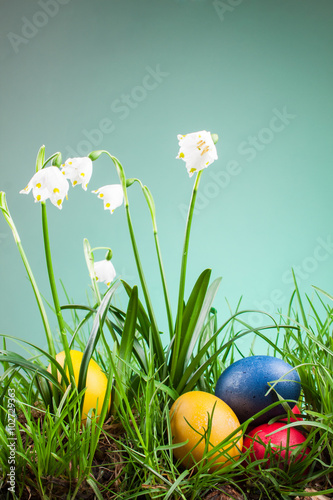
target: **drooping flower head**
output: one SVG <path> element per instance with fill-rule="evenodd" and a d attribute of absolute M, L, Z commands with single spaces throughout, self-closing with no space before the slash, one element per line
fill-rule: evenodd
<path fill-rule="evenodd" d="M 107 185 L 93 191 L 92 192 L 97 194 L 99 198 L 104 201 L 104 210 L 110 210 L 111 215 L 117 207 L 121 206 L 124 197 L 123 190 L 121 184 L 114 184 L 112 185 Z"/>
<path fill-rule="evenodd" d="M 20 193 L 25 194 L 29 194 L 32 188 L 33 195 L 35 199 L 35 202 L 41 202 L 50 199 L 51 203 L 61 209 L 63 201 L 68 192 L 69 184 L 65 177 L 63 176 L 58 168 L 54 166 L 50 166 L 40 170 L 32 177 L 28 184 Z"/>
<path fill-rule="evenodd" d="M 195 173 L 206 168 L 218 158 L 216 148 L 210 132 L 204 130 L 202 131 L 196 132 L 184 135 L 179 135 L 177 136 L 180 148 L 177 158 L 183 159 L 186 163 L 187 171 L 190 177 Z"/>
<path fill-rule="evenodd" d="M 96 281 L 104 282 L 109 287 L 111 283 L 114 279 L 116 275 L 116 272 L 114 267 L 111 261 L 106 259 L 105 259 L 101 261 L 94 262 L 94 269 L 96 277 Z"/>
<path fill-rule="evenodd" d="M 62 169 L 62 173 L 65 177 L 65 178 L 70 180 L 73 186 L 81 184 L 83 189 L 87 191 L 87 187 L 92 175 L 92 160 L 88 157 L 79 157 L 77 158 L 68 158 L 65 163 L 61 165 Z"/>

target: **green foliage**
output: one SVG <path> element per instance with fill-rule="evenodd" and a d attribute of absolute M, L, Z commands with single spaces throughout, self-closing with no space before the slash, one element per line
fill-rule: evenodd
<path fill-rule="evenodd" d="M 254 487 L 261 497 L 281 499 L 304 495 L 304 489 L 310 481 L 325 485 L 322 494 L 333 493 L 330 480 L 333 473 L 332 421 L 333 347 L 332 334 L 333 308 L 323 300 L 333 301 L 333 297 L 317 288 L 315 294 L 319 309 L 306 295 L 306 308 L 296 282 L 287 315 L 281 316 L 279 324 L 267 314 L 268 325 L 255 329 L 245 320 L 250 311 L 240 309 L 240 302 L 219 327 L 217 312 L 212 305 L 222 279 L 211 281 L 211 269 L 202 270 L 189 294 L 185 296 L 186 273 L 190 234 L 195 202 L 202 171 L 197 174 L 194 184 L 186 223 L 180 273 L 177 310 L 172 313 L 158 236 L 155 205 L 151 192 L 139 179 L 128 179 L 119 160 L 102 149 L 88 155 L 94 161 L 105 153 L 113 162 L 123 189 L 126 220 L 141 287 L 121 281 L 112 283 L 105 293 L 101 294 L 94 271 L 94 249 L 84 240 L 84 253 L 91 282 L 91 296 L 87 305 L 72 303 L 64 290 L 68 303 L 60 305 L 58 287 L 53 271 L 45 202 L 42 202 L 43 240 L 53 304 L 51 308 L 57 317 L 59 330 L 59 349 L 65 351 L 66 362 L 64 368 L 56 361 L 57 343 L 50 327 L 43 300 L 7 205 L 5 193 L 0 192 L 0 208 L 11 229 L 33 290 L 41 317 L 48 345 L 48 352 L 24 340 L 11 338 L 27 349 L 34 348 L 34 354 L 26 358 L 8 349 L 4 334 L 0 356 L 3 372 L 0 379 L 0 489 L 6 483 L 9 470 L 10 434 L 8 430 L 10 391 L 15 390 L 15 419 L 17 496 L 21 497 L 30 489 L 43 498 L 83 498 L 87 489 L 98 498 L 138 498 L 191 499 L 203 498 L 212 490 L 221 491 L 226 484 L 246 496 Z M 210 469 L 212 455 L 220 450 L 221 444 L 208 452 L 210 426 L 200 435 L 207 445 L 207 453 L 200 463 L 188 470 L 174 460 L 172 438 L 169 409 L 173 401 L 182 393 L 197 389 L 212 393 L 222 371 L 237 358 L 250 354 L 241 352 L 238 341 L 245 336 L 262 339 L 270 350 L 296 367 L 301 378 L 302 390 L 300 405 L 304 418 L 302 422 L 287 421 L 286 428 L 299 427 L 306 434 L 309 451 L 302 461 L 280 464 L 270 464 L 268 457 L 251 463 L 247 460 L 250 450 L 218 472 Z M 169 342 L 164 346 L 141 262 L 130 211 L 128 189 L 135 185 L 140 187 L 150 214 L 168 325 Z M 91 412 L 87 419 L 81 421 L 88 367 L 93 358 L 107 375 L 106 396 L 98 418 Z M 45 147 L 41 146 L 37 156 L 36 170 L 43 168 L 50 162 L 59 168 L 62 154 L 56 153 L 45 160 Z M 75 348 L 81 349 L 83 355 L 77 384 L 69 352 Z M 117 289 L 122 286 L 129 300 L 123 310 L 113 304 Z M 254 417 L 240 426 L 241 433 L 246 432 Z M 230 434 L 223 445 L 232 446 L 235 436 Z M 72 321 L 64 320 L 68 312 Z"/>

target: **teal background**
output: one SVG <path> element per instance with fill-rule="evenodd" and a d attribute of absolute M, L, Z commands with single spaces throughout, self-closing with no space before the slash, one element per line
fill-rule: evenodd
<path fill-rule="evenodd" d="M 18 194 L 34 173 L 37 150 L 45 143 L 47 156 L 60 150 L 65 160 L 75 152 L 82 156 L 93 149 L 107 149 L 121 160 L 128 177 L 137 177 L 147 184 L 155 197 L 160 238 L 172 303 L 175 312 L 185 220 L 184 211 L 189 201 L 194 178 L 189 179 L 183 162 L 175 159 L 178 152 L 177 134 L 205 129 L 218 134 L 218 160 L 203 174 L 190 244 L 187 293 L 202 269 L 212 267 L 214 277 L 224 277 L 215 303 L 221 323 L 229 315 L 228 304 L 234 309 L 241 295 L 243 307 L 268 311 L 286 310 L 291 291 L 290 268 L 294 265 L 302 293 L 313 294 L 312 284 L 332 293 L 333 249 L 332 213 L 333 3 L 329 0 L 310 1 L 240 0 L 211 1 L 205 0 L 70 0 L 2 1 L 0 9 L 1 50 L 1 190 L 6 191 L 8 204 L 42 294 L 50 301 L 42 243 L 40 206 L 29 196 Z M 117 209 L 111 217 L 91 190 L 118 181 L 110 160 L 103 157 L 94 163 L 94 173 L 86 193 L 79 187 L 71 189 L 62 211 L 47 203 L 55 273 L 75 302 L 86 302 L 89 279 L 83 255 L 83 238 L 87 236 L 92 246 L 111 246 L 118 275 L 134 285 L 138 281 L 123 209 Z M 1 300 L 0 333 L 14 335 L 46 347 L 42 324 L 25 271 L 7 223 L 0 218 L 0 290 Z M 161 329 L 165 328 L 166 320 L 148 210 L 137 185 L 129 190 L 135 228 L 146 276 Z M 125 305 L 125 292 L 118 293 L 117 304 Z M 260 319 L 252 314 L 249 318 L 256 327 Z M 153 70 L 161 75 L 155 78 L 146 76 Z M 104 258 L 104 251 L 95 255 L 96 260 Z M 274 118 L 279 113 L 285 116 L 282 121 Z M 58 329 L 51 314 L 54 333 Z"/>

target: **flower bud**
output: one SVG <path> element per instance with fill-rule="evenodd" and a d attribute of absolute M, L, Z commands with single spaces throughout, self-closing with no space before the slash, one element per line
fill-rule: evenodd
<path fill-rule="evenodd" d="M 110 248 L 106 254 L 105 259 L 105 260 L 110 261 L 112 258 L 113 254 L 111 249 Z"/>
<path fill-rule="evenodd" d="M 58 152 L 54 157 L 52 161 L 52 166 L 60 167 L 62 163 L 62 157 L 61 152 Z"/>
<path fill-rule="evenodd" d="M 130 179 L 126 179 L 126 187 L 128 187 L 132 185 L 136 180 L 135 178 L 128 178 Z"/>
<path fill-rule="evenodd" d="M 211 134 L 212 139 L 215 145 L 217 143 L 219 138 L 218 135 L 219 134 Z"/>
<path fill-rule="evenodd" d="M 103 152 L 103 150 L 95 150 L 97 151 L 93 151 L 88 155 L 88 159 L 89 158 L 93 161 L 97 160 L 99 157 Z"/>

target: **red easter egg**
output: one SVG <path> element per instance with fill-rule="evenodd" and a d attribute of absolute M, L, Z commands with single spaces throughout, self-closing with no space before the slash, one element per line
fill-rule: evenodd
<path fill-rule="evenodd" d="M 303 420 L 303 417 L 298 415 L 301 415 L 301 412 L 297 405 L 295 405 L 291 410 L 292 414 L 294 414 L 294 417 L 290 416 L 289 422 L 294 422 Z M 288 417 L 280 419 L 280 421 L 283 421 L 288 422 Z"/>
<path fill-rule="evenodd" d="M 260 460 L 266 458 L 270 458 L 266 463 L 261 466 L 267 468 L 278 465 L 280 468 L 284 468 L 284 463 L 287 461 L 289 465 L 303 459 L 310 452 L 309 448 L 301 449 L 298 455 L 290 457 L 293 450 L 300 445 L 305 442 L 306 438 L 300 431 L 293 427 L 284 430 L 285 424 L 276 422 L 272 424 L 263 424 L 253 429 L 245 436 L 243 446 L 243 452 L 250 448 L 252 449 L 248 459 L 252 462 L 256 460 Z M 268 435 L 274 431 L 278 431 L 273 434 Z M 268 444 L 270 449 L 267 451 Z"/>

